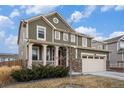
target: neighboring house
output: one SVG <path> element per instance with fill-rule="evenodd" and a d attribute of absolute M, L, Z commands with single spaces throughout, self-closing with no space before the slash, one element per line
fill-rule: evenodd
<path fill-rule="evenodd" d="M 103 42 L 107 44 L 105 44 L 107 49 L 110 51 L 109 58 L 110 63 L 110 67 L 124 67 L 124 35 L 120 36 L 106 40 Z"/>
<path fill-rule="evenodd" d="M 18 59 L 18 55 L 16 54 L 12 54 L 4 53 L 0 53 L 0 62 L 13 61 L 17 59 Z"/>
<path fill-rule="evenodd" d="M 99 49 L 101 49 L 106 50 L 106 46 L 104 42 L 102 41 L 92 40 L 92 48 Z"/>
<path fill-rule="evenodd" d="M 45 15 L 40 15 L 26 20 L 22 20 L 20 23 L 18 39 L 19 51 L 19 59 L 28 60 L 27 62 L 27 66 L 30 68 L 32 65 L 33 64 L 44 64 L 42 65 L 50 64 L 56 66 L 60 65 L 61 66 L 69 66 L 69 61 L 70 59 L 73 63 L 80 63 L 80 71 L 85 72 L 90 72 L 105 71 L 106 69 L 106 64 L 107 56 L 109 52 L 105 50 L 101 49 L 95 49 L 91 47 L 91 42 L 93 38 L 87 35 L 82 34 L 78 33 L 72 29 L 69 25 L 59 13 L 55 12 Z M 79 69 L 79 67 L 75 65 L 74 66 Z M 78 62 L 76 61 L 74 62 L 74 59 L 77 60 L 78 60 Z M 73 61 L 71 60 L 72 58 L 73 60 Z"/>

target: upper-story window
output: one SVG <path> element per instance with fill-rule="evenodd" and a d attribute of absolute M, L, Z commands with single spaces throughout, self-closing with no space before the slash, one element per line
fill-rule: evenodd
<path fill-rule="evenodd" d="M 64 41 L 68 41 L 68 34 L 67 33 L 63 33 L 63 39 Z"/>
<path fill-rule="evenodd" d="M 87 38 L 82 37 L 82 45 L 83 47 L 87 47 Z"/>
<path fill-rule="evenodd" d="M 56 31 L 55 32 L 55 38 L 56 40 L 60 40 L 60 32 Z"/>
<path fill-rule="evenodd" d="M 41 26 L 37 26 L 37 39 L 44 40 L 46 40 L 46 27 Z"/>
<path fill-rule="evenodd" d="M 59 22 L 58 18 L 54 17 L 56 18 L 53 18 L 53 22 L 56 24 L 60 23 Z"/>
<path fill-rule="evenodd" d="M 120 41 L 120 48 L 123 48 L 124 50 L 124 41 Z"/>
<path fill-rule="evenodd" d="M 75 35 L 71 35 L 71 42 L 75 42 Z"/>

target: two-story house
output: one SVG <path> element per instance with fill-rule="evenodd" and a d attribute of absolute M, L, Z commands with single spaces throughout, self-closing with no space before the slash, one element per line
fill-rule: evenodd
<path fill-rule="evenodd" d="M 101 49 L 102 50 L 106 50 L 106 46 L 105 42 L 102 41 L 92 40 L 92 48 Z"/>
<path fill-rule="evenodd" d="M 93 40 L 92 43 L 92 47 L 96 49 L 100 49 L 109 50 L 110 52 L 108 58 L 109 56 L 108 60 L 109 60 L 110 67 L 118 68 L 119 67 L 124 67 L 124 35 L 122 35 L 120 36 L 108 39 L 103 41 L 99 41 Z"/>
<path fill-rule="evenodd" d="M 105 40 L 104 42 L 106 46 L 106 49 L 111 51 L 109 55 L 110 67 L 124 67 L 124 35 L 123 35 L 109 39 Z"/>
<path fill-rule="evenodd" d="M 108 51 L 101 49 L 95 49 L 91 47 L 91 42 L 93 38 L 87 35 L 82 34 L 75 31 L 70 26 L 59 13 L 55 12 L 45 15 L 41 15 L 24 20 L 23 19 L 20 23 L 18 39 L 19 51 L 19 58 L 21 59 L 28 60 L 27 62 L 27 66 L 31 68 L 32 64 L 40 64 L 45 65 L 50 64 L 56 66 L 60 65 L 61 66 L 69 66 L 69 62 L 74 61 L 74 59 L 79 60 L 77 63 L 80 61 L 81 62 L 80 67 L 80 71 L 84 72 L 88 72 L 105 71 L 106 69 L 106 63 Z M 79 67 L 75 65 L 77 69 Z"/>

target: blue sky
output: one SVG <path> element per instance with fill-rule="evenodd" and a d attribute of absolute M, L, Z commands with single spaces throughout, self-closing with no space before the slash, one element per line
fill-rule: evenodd
<path fill-rule="evenodd" d="M 18 33 L 19 23 L 21 19 L 23 19 L 30 18 L 30 17 L 42 14 L 45 14 L 54 11 L 56 11 L 62 15 L 69 23 L 72 27 L 72 28 L 81 33 L 88 34 L 96 38 L 93 38 L 97 40 L 102 40 L 124 34 L 124 6 L 85 6 L 81 5 L 67 6 L 58 6 L 60 5 L 52 6 L 11 6 L 2 6 L 1 4 L 0 9 L 0 53 L 18 53 L 18 49 L 17 42 Z"/>

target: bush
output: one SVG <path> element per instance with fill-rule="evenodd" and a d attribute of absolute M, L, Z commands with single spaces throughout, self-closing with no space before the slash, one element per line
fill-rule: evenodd
<path fill-rule="evenodd" d="M 29 68 L 13 71 L 11 74 L 11 75 L 16 81 L 23 82 L 32 80 L 36 80 L 46 78 L 52 78 L 63 77 L 67 76 L 69 71 L 68 67 L 56 66 L 57 67 L 47 65 L 45 66 L 40 65 L 38 66 L 33 66 L 32 69 L 27 69 Z"/>

